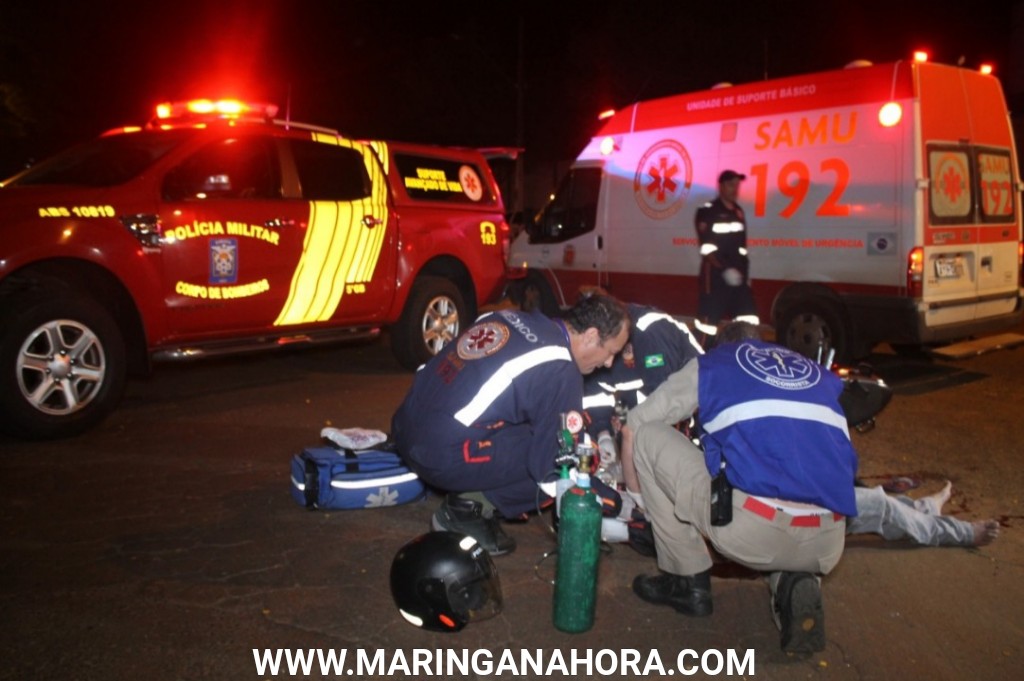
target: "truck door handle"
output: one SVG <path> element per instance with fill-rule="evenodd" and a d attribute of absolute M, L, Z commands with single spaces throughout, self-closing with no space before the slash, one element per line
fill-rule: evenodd
<path fill-rule="evenodd" d="M 603 250 L 603 236 L 600 235 L 596 237 L 597 249 L 599 250 Z"/>
<path fill-rule="evenodd" d="M 981 267 L 991 270 L 993 266 L 992 256 L 985 256 L 981 258 Z"/>
<path fill-rule="evenodd" d="M 372 228 L 382 223 L 381 219 L 371 215 L 366 215 L 362 220 L 363 225 L 368 228 Z"/>

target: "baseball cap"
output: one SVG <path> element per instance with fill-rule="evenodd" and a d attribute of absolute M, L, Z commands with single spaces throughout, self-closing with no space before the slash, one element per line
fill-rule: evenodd
<path fill-rule="evenodd" d="M 718 178 L 718 183 L 720 184 L 724 182 L 736 179 L 742 180 L 746 180 L 746 175 L 738 173 L 735 171 L 730 169 L 726 169 L 720 174 Z"/>

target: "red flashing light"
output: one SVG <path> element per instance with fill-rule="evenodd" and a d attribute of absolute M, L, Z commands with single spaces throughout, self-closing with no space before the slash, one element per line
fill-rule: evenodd
<path fill-rule="evenodd" d="M 928 62 L 929 58 L 929 55 L 927 51 L 921 50 L 916 50 L 913 54 L 913 60 L 918 63 Z"/>
<path fill-rule="evenodd" d="M 979 72 L 983 75 L 991 75 L 993 72 L 993 65 L 988 63 L 984 63 L 979 67 Z"/>
<path fill-rule="evenodd" d="M 601 112 L 598 116 L 598 120 L 605 120 L 610 118 L 614 116 L 616 112 L 615 109 L 608 109 Z"/>
<path fill-rule="evenodd" d="M 208 99 L 197 99 L 180 102 L 171 102 L 159 104 L 156 108 L 156 117 L 161 120 L 191 116 L 200 116 L 226 118 L 234 118 L 245 115 L 254 115 L 269 118 L 276 116 L 278 109 L 276 105 L 264 103 L 249 102 L 233 99 L 212 100 Z"/>
<path fill-rule="evenodd" d="M 453 629 L 456 627 L 456 623 L 448 616 L 444 614 L 440 614 L 438 617 L 441 623 L 448 627 Z"/>

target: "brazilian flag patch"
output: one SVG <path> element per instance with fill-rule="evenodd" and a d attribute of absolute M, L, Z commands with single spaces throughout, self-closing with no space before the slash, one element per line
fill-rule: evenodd
<path fill-rule="evenodd" d="M 661 367 L 665 365 L 663 354 L 657 354 L 645 356 L 644 360 L 644 364 L 645 368 L 650 368 Z"/>

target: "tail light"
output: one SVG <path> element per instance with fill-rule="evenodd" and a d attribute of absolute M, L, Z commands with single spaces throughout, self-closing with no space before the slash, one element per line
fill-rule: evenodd
<path fill-rule="evenodd" d="M 917 246 L 910 251 L 908 257 L 907 280 L 907 293 L 909 297 L 916 298 L 920 298 L 923 294 L 924 251 L 923 247 Z"/>
<path fill-rule="evenodd" d="M 1018 245 L 1018 286 L 1024 289 L 1024 242 L 1019 242 Z"/>
<path fill-rule="evenodd" d="M 507 263 L 510 252 L 511 237 L 510 232 L 510 228 L 506 221 L 502 221 L 499 226 L 500 236 L 499 236 L 502 252 L 502 260 Z"/>

